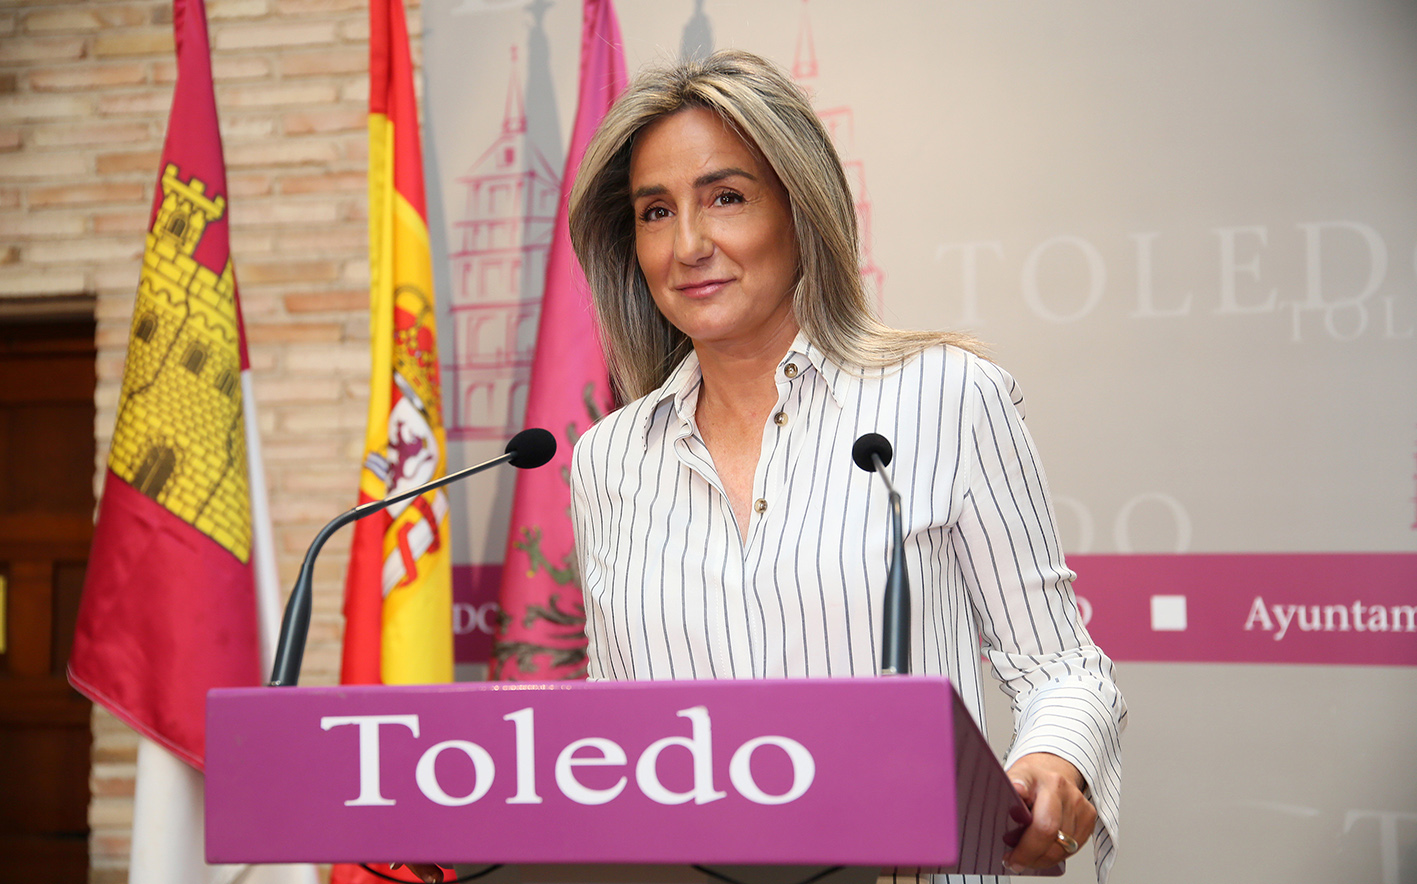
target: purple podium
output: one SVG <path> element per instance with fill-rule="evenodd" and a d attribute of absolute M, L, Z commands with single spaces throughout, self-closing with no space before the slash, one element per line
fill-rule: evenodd
<path fill-rule="evenodd" d="M 522 684 L 486 683 L 399 687 L 260 688 L 213 690 L 208 697 L 206 780 L 206 849 L 209 862 L 239 863 L 428 861 L 446 864 L 929 867 L 966 873 L 999 874 L 1012 808 L 1023 808 L 1006 775 L 946 679 L 931 676 L 860 679 Z"/>

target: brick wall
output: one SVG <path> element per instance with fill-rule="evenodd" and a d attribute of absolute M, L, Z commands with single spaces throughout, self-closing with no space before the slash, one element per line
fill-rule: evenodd
<path fill-rule="evenodd" d="M 232 248 L 244 305 L 283 585 L 291 586 L 305 546 L 323 521 L 350 505 L 357 477 L 368 379 L 366 177 L 367 9 L 365 0 L 207 0 L 216 92 L 228 164 Z M 113 424 L 140 257 L 175 73 L 170 2 L 139 0 L 70 2 L 0 0 L 0 299 L 28 299 L 86 294 L 95 297 L 98 353 L 97 422 L 99 465 L 103 464 Z M 96 708 L 93 724 L 91 882 L 126 882 L 136 739 L 127 728 Z M 337 678 L 341 583 L 349 537 L 344 531 L 327 546 L 316 573 L 313 627 L 305 661 L 305 684 L 331 683 Z M 417 2 L 410 2 L 410 31 L 419 34 Z"/>

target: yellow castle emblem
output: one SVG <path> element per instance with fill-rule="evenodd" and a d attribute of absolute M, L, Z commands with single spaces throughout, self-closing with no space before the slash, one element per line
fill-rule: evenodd
<path fill-rule="evenodd" d="M 224 214 L 225 199 L 206 197 L 204 183 L 194 178 L 183 183 L 175 164 L 167 164 L 161 180 L 163 198 L 149 234 L 137 296 L 109 465 L 115 474 L 245 562 L 249 560 L 251 532 L 234 273 L 229 259 L 220 276 L 193 258 L 206 227 Z"/>

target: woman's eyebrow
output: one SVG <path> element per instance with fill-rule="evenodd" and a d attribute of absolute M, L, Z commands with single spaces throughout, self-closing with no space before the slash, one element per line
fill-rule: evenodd
<path fill-rule="evenodd" d="M 701 188 L 732 177 L 741 177 L 754 181 L 758 180 L 757 176 L 743 169 L 736 167 L 729 167 L 712 171 L 700 176 L 693 181 L 694 188 Z M 631 195 L 632 202 L 645 197 L 659 196 L 669 192 L 665 185 L 647 185 L 634 190 Z"/>

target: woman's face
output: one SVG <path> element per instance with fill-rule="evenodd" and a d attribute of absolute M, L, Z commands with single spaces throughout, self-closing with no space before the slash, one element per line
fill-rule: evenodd
<path fill-rule="evenodd" d="M 696 344 L 730 348 L 745 353 L 786 345 L 797 332 L 790 299 L 798 273 L 798 254 L 787 193 L 770 166 L 710 110 L 690 108 L 654 122 L 639 132 L 632 149 L 630 176 L 638 261 L 657 307 L 666 318 Z"/>

